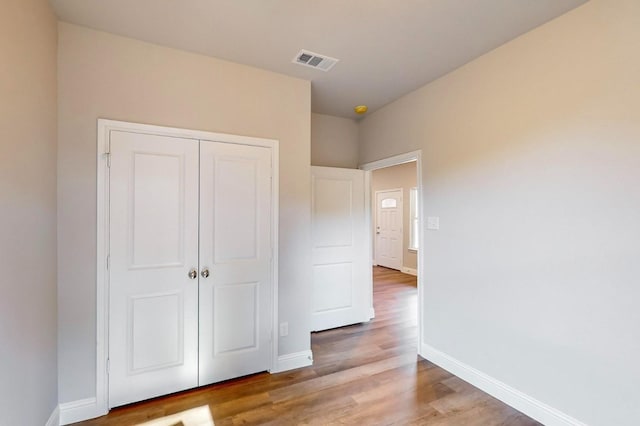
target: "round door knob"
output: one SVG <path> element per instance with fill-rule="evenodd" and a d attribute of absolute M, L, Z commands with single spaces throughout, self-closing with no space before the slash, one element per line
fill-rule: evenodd
<path fill-rule="evenodd" d="M 204 268 L 201 272 L 201 276 L 204 278 L 208 278 L 210 274 L 209 270 L 208 268 Z"/>
<path fill-rule="evenodd" d="M 193 268 L 189 271 L 188 276 L 191 280 L 192 278 L 192 280 L 197 278 L 197 270 L 194 268 Z"/>

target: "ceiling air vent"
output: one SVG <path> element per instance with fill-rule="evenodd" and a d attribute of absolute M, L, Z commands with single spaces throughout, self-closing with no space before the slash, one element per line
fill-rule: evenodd
<path fill-rule="evenodd" d="M 308 67 L 318 69 L 326 72 L 330 70 L 339 60 L 334 58 L 329 57 L 325 55 L 321 55 L 316 53 L 304 50 L 301 50 L 291 62 Z"/>

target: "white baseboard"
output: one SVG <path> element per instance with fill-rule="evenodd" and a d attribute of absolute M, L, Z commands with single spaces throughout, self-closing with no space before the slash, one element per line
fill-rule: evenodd
<path fill-rule="evenodd" d="M 306 350 L 308 351 L 304 351 L 283 355 L 278 357 L 277 363 L 277 367 L 271 373 L 277 373 L 295 369 L 312 365 L 313 363 L 313 356 L 311 350 Z"/>
<path fill-rule="evenodd" d="M 102 416 L 102 415 L 106 414 L 100 411 L 95 397 L 93 397 L 60 404 L 60 425 L 65 425 Z"/>
<path fill-rule="evenodd" d="M 506 384 L 487 375 L 428 345 L 422 343 L 420 356 L 434 363 L 453 374 L 532 418 L 548 426 L 586 426 L 586 424 L 567 415 L 562 412 L 515 389 Z"/>
<path fill-rule="evenodd" d="M 50 416 L 45 424 L 45 426 L 59 426 L 60 424 L 60 410 L 58 405 L 57 405 L 52 412 Z"/>
<path fill-rule="evenodd" d="M 405 267 L 404 266 L 401 268 L 401 272 L 405 273 L 410 275 L 417 276 L 417 269 Z"/>

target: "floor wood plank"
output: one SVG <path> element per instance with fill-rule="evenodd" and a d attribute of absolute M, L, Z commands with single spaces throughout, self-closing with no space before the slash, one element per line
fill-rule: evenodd
<path fill-rule="evenodd" d="M 314 366 L 278 374 L 262 373 L 115 409 L 106 416 L 77 424 L 89 426 L 135 425 L 203 406 L 207 407 L 216 426 L 245 424 L 266 425 L 327 425 L 331 424 L 468 426 L 481 425 L 538 426 L 538 423 L 417 355 L 417 294 L 415 277 L 382 267 L 374 267 L 374 303 L 376 318 L 370 322 L 312 334 Z M 171 425 L 191 426 L 187 423 L 176 422 Z"/>

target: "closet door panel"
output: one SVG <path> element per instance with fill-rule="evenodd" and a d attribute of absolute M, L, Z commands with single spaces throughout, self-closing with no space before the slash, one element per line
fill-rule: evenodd
<path fill-rule="evenodd" d="M 110 135 L 111 160 L 110 175 L 110 234 L 109 359 L 110 365 L 109 388 L 109 406 L 113 407 L 190 388 L 197 386 L 198 350 L 198 283 L 188 276 L 190 269 L 198 267 L 198 141 L 164 136 L 112 131 Z"/>
<path fill-rule="evenodd" d="M 200 385 L 267 370 L 270 366 L 271 290 L 271 151 L 266 148 L 205 141 L 201 141 L 200 150 L 200 343 L 200 362 L 199 369 Z M 201 274 L 205 270 L 209 272 L 208 278 Z"/>

